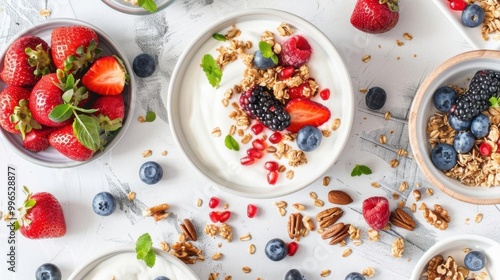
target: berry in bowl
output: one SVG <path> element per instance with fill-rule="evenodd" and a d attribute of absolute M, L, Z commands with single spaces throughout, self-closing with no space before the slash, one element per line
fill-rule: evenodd
<path fill-rule="evenodd" d="M 311 184 L 336 162 L 349 137 L 353 118 L 353 97 L 351 81 L 343 60 L 328 38 L 315 27 L 297 16 L 281 11 L 266 9 L 254 9 L 235 13 L 209 27 L 182 54 L 172 76 L 167 98 L 170 126 L 175 140 L 192 166 L 223 190 L 237 195 L 251 197 L 275 197 L 294 192 Z"/>
<path fill-rule="evenodd" d="M 438 242 L 425 252 L 416 265 L 409 280 L 453 279 L 494 279 L 500 269 L 499 259 L 500 243 L 489 238 L 478 235 L 469 235 L 463 235 L 453 236 Z"/>
<path fill-rule="evenodd" d="M 410 110 L 409 127 L 410 142 L 417 164 L 430 182 L 447 194 L 459 200 L 476 204 L 493 204 L 500 203 L 500 147 L 500 108 L 498 103 L 500 96 L 500 66 L 497 62 L 500 57 L 500 51 L 472 51 L 460 54 L 444 62 L 427 77 L 418 89 Z"/>
<path fill-rule="evenodd" d="M 0 56 L 0 137 L 23 158 L 39 165 L 58 168 L 76 166 L 98 158 L 115 145 L 123 135 L 130 122 L 134 106 L 134 80 L 130 72 L 131 68 L 124 53 L 113 39 L 94 26 L 79 20 L 57 19 L 47 21 L 32 27 L 12 39 Z"/>
<path fill-rule="evenodd" d="M 145 15 L 153 13 L 158 12 L 172 4 L 176 0 L 145 0 L 141 1 L 135 0 L 102 0 L 105 4 L 114 9 L 120 12 L 128 14 L 137 15 Z"/>

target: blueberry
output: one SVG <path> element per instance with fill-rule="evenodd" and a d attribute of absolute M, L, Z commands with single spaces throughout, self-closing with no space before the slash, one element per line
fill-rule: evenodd
<path fill-rule="evenodd" d="M 153 161 L 148 161 L 143 164 L 140 168 L 139 172 L 139 176 L 142 181 L 147 184 L 155 184 L 159 182 L 162 179 L 163 175 L 163 170 L 161 166 L 157 163 Z"/>
<path fill-rule="evenodd" d="M 461 131 L 456 134 L 453 144 L 454 148 L 455 149 L 457 153 L 466 153 L 470 151 L 473 147 L 475 143 L 475 138 L 473 134 L 469 131 Z"/>
<path fill-rule="evenodd" d="M 463 11 L 461 16 L 461 20 L 463 25 L 471 28 L 479 26 L 483 21 L 485 16 L 485 12 L 479 5 L 471 4 L 470 3 Z"/>
<path fill-rule="evenodd" d="M 383 89 L 379 87 L 371 87 L 365 97 L 365 99 L 367 107 L 373 110 L 377 110 L 381 109 L 384 105 L 386 101 L 387 95 L 384 89 Z"/>
<path fill-rule="evenodd" d="M 470 128 L 472 133 L 476 138 L 480 138 L 484 137 L 489 134 L 489 129 L 490 121 L 489 117 L 483 114 L 478 115 L 472 119 L 471 124 L 471 128 Z"/>
<path fill-rule="evenodd" d="M 321 131 L 317 128 L 313 126 L 303 126 L 298 132 L 296 140 L 298 147 L 303 151 L 307 152 L 312 151 L 319 147 L 320 144 L 322 139 L 322 135 Z"/>
<path fill-rule="evenodd" d="M 286 274 L 284 280 L 303 280 L 303 278 L 299 270 L 295 269 L 290 269 Z"/>
<path fill-rule="evenodd" d="M 469 129 L 471 124 L 471 120 L 465 121 L 461 120 L 453 115 L 451 114 L 450 113 L 448 121 L 450 126 L 457 131 L 466 130 L 468 130 Z"/>
<path fill-rule="evenodd" d="M 138 55 L 134 58 L 133 63 L 133 70 L 135 74 L 139 77 L 143 78 L 151 76 L 154 72 L 156 68 L 156 63 L 154 58 L 150 55 L 146 53 L 145 53 Z"/>
<path fill-rule="evenodd" d="M 444 112 L 449 112 L 452 106 L 456 103 L 457 95 L 456 91 L 450 87 L 446 86 L 438 88 L 434 93 L 433 96 L 433 101 L 434 105 L 439 111 Z"/>
<path fill-rule="evenodd" d="M 469 251 L 471 252 L 467 253 L 464 259 L 464 263 L 465 267 L 471 271 L 478 271 L 485 267 L 486 262 L 486 258 L 484 254 L 478 251 Z"/>
<path fill-rule="evenodd" d="M 357 272 L 352 272 L 350 273 L 346 276 L 345 280 L 365 280 L 365 277 L 361 274 Z"/>
<path fill-rule="evenodd" d="M 101 216 L 108 216 L 113 213 L 116 208 L 116 202 L 114 197 L 111 193 L 107 192 L 101 192 L 96 194 L 92 202 L 93 211 L 97 214 Z"/>
<path fill-rule="evenodd" d="M 436 168 L 443 170 L 448 170 L 455 166 L 457 159 L 457 154 L 453 146 L 448 144 L 443 143 L 439 143 L 432 149 L 431 154 L 431 159 Z"/>
<path fill-rule="evenodd" d="M 35 279 L 38 280 L 60 280 L 62 279 L 62 275 L 60 269 L 55 265 L 50 263 L 47 263 L 43 264 L 36 270 L 35 275 Z"/>
<path fill-rule="evenodd" d="M 273 261 L 279 261 L 285 258 L 288 252 L 286 243 L 282 240 L 278 238 L 274 238 L 269 241 L 268 242 L 265 247 L 265 253 L 268 258 Z"/>
<path fill-rule="evenodd" d="M 164 276 L 160 276 L 153 279 L 154 280 L 170 280 L 170 279 Z"/>
<path fill-rule="evenodd" d="M 254 53 L 253 64 L 254 66 L 259 69 L 264 69 L 262 70 L 268 69 L 277 65 L 271 58 L 267 58 L 263 56 L 261 51 L 259 50 L 258 50 Z"/>

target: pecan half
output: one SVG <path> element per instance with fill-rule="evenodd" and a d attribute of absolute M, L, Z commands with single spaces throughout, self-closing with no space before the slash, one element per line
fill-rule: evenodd
<path fill-rule="evenodd" d="M 391 214 L 389 219 L 390 223 L 396 226 L 407 230 L 412 231 L 416 228 L 416 223 L 414 219 L 405 211 L 399 208 L 396 208 Z"/>
<path fill-rule="evenodd" d="M 189 219 L 184 219 L 182 224 L 181 222 L 180 227 L 182 231 L 183 231 L 187 238 L 193 240 L 193 241 L 197 241 L 197 233 L 195 228 L 192 223 Z"/>
<path fill-rule="evenodd" d="M 302 221 L 303 217 L 300 213 L 292 213 L 289 217 L 287 228 L 288 234 L 290 238 L 296 240 L 296 241 L 300 240 L 300 237 L 304 235 L 306 229 Z"/>
<path fill-rule="evenodd" d="M 345 224 L 341 222 L 336 224 L 335 224 L 330 227 L 321 234 L 322 239 L 327 239 L 331 238 L 329 244 L 332 245 L 339 243 L 346 239 L 349 235 L 348 229 L 349 231 L 350 224 Z"/>
<path fill-rule="evenodd" d="M 143 216 L 151 216 L 153 217 L 155 222 L 157 222 L 168 217 L 169 216 L 169 212 L 166 211 L 169 209 L 169 204 L 165 203 L 164 203 L 146 209 L 143 214 L 145 215 Z"/>
<path fill-rule="evenodd" d="M 321 228 L 327 228 L 332 225 L 335 224 L 338 220 L 343 214 L 343 210 L 338 207 L 334 207 L 323 210 L 316 215 L 316 220 L 318 221 L 320 229 Z"/>

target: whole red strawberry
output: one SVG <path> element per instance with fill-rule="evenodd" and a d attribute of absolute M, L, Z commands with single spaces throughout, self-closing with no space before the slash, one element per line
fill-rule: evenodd
<path fill-rule="evenodd" d="M 123 98 L 123 95 L 109 95 L 99 96 L 94 102 L 90 108 L 98 110 L 94 114 L 97 118 L 102 130 L 103 129 L 106 132 L 114 131 L 118 129 L 122 126 L 123 119 L 125 115 L 125 106 Z"/>
<path fill-rule="evenodd" d="M 30 95 L 30 91 L 24 88 L 15 86 L 9 86 L 0 93 L 0 126 L 7 131 L 14 134 L 21 133 L 24 139 L 26 133 L 32 130 L 32 128 L 42 128 L 32 117 L 31 113 L 28 108 L 28 99 Z"/>
<path fill-rule="evenodd" d="M 23 141 L 23 147 L 28 150 L 32 152 L 39 152 L 47 149 L 50 145 L 48 139 L 49 134 L 57 128 L 46 127 L 44 127 L 40 129 L 33 129 L 28 133 L 27 133 L 25 138 Z"/>
<path fill-rule="evenodd" d="M 355 6 L 350 19 L 351 24 L 356 28 L 367 33 L 375 34 L 389 31 L 396 25 L 399 19 L 399 11 L 398 0 L 358 0 Z"/>
<path fill-rule="evenodd" d="M 389 206 L 389 201 L 384 197 L 373 196 L 375 197 L 366 198 L 363 202 L 362 209 L 363 216 L 368 225 L 374 230 L 378 231 L 384 228 L 387 224 L 389 220 L 390 213 Z"/>
<path fill-rule="evenodd" d="M 98 57 L 100 53 L 100 49 L 97 48 L 98 42 L 98 36 L 94 30 L 85 26 L 66 26 L 62 27 L 57 27 L 53 29 L 51 37 L 51 49 L 52 59 L 56 68 L 61 69 L 68 73 L 75 72 L 84 67 L 86 67 Z"/>
<path fill-rule="evenodd" d="M 48 53 L 49 51 L 49 45 L 42 39 L 35 36 L 23 36 L 14 41 L 14 42 L 8 49 L 5 55 L 3 68 L 0 74 L 0 78 L 6 83 L 10 85 L 25 87 L 32 87 L 40 78 L 42 74 L 46 74 L 50 72 L 51 61 Z"/>
<path fill-rule="evenodd" d="M 51 238 L 55 238 L 64 236 L 66 232 L 66 225 L 62 208 L 57 199 L 51 194 L 47 192 L 43 192 L 32 194 L 27 187 L 24 187 L 24 191 L 27 196 L 22 207 L 20 209 L 19 219 L 15 222 L 15 229 L 17 229 L 26 237 L 32 239 Z"/>
<path fill-rule="evenodd" d="M 71 159 L 77 161 L 83 161 L 87 160 L 91 158 L 95 152 L 92 150 L 86 147 L 81 143 L 78 140 L 75 134 L 72 123 L 56 130 L 49 135 L 49 141 L 50 145 L 62 154 Z"/>

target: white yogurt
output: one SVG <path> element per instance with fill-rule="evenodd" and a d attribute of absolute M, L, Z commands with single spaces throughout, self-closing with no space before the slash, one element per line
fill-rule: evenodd
<path fill-rule="evenodd" d="M 129 280 L 150 280 L 163 275 L 171 280 L 198 280 L 188 268 L 176 262 L 170 261 L 157 254 L 155 265 L 150 269 L 143 260 L 137 260 L 135 252 L 128 252 L 113 256 L 104 260 L 86 274 L 81 280 L 109 280 L 111 279 L 120 280 L 124 279 Z"/>

